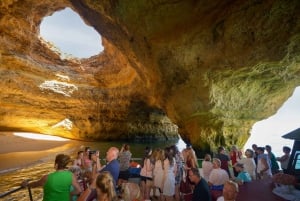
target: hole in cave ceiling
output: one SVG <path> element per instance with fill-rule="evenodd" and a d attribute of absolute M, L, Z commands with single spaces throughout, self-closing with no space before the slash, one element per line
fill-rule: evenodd
<path fill-rule="evenodd" d="M 45 17 L 42 21 L 40 25 L 40 37 L 43 39 L 41 40 L 46 42 L 47 46 L 52 50 L 59 53 L 62 59 L 71 58 L 88 58 L 95 55 L 100 53 L 105 49 L 102 45 L 101 35 L 96 31 L 93 27 L 86 25 L 79 15 L 70 8 L 66 8 L 62 10 L 55 12 L 50 16 Z"/>

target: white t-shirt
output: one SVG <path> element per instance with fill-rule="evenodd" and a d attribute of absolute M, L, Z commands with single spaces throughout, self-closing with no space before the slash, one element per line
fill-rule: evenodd
<path fill-rule="evenodd" d="M 213 168 L 213 165 L 211 161 L 204 161 L 203 160 L 202 165 L 203 176 L 206 181 L 208 181 L 209 177 L 210 174 Z"/>
<path fill-rule="evenodd" d="M 229 176 L 227 172 L 223 169 L 219 168 L 218 169 L 214 169 L 212 170 L 208 181 L 214 185 L 217 186 L 226 184 L 224 183 L 229 180 Z"/>
<path fill-rule="evenodd" d="M 241 163 L 244 165 L 244 170 L 249 173 L 249 174 L 252 178 L 256 178 L 256 166 L 255 162 L 253 158 L 243 158 L 238 162 Z"/>

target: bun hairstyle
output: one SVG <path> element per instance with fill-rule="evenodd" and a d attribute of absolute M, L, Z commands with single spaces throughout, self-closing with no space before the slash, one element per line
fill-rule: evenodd
<path fill-rule="evenodd" d="M 70 164 L 71 160 L 70 156 L 63 154 L 58 154 L 55 159 L 55 164 L 57 165 L 57 169 L 65 169 L 68 164 L 69 162 Z"/>

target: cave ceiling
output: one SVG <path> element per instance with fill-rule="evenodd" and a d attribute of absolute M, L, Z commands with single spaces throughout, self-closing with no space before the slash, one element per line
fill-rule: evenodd
<path fill-rule="evenodd" d="M 153 140 L 169 140 L 177 137 L 178 132 L 185 141 L 204 151 L 217 146 L 234 144 L 243 145 L 248 138 L 253 124 L 274 114 L 300 84 L 300 67 L 299 63 L 300 49 L 300 1 L 258 0 L 253 1 L 239 0 L 214 0 L 150 0 L 105 0 L 101 1 L 89 0 L 1 0 L 0 5 L 0 88 L 0 126 L 1 130 L 28 131 L 85 140 L 110 140 L 147 138 Z M 102 37 L 102 42 L 105 49 L 101 54 L 85 59 L 61 59 L 58 53 L 51 50 L 39 37 L 39 26 L 43 18 L 67 7 L 69 7 L 79 14 L 86 24 L 92 26 Z"/>

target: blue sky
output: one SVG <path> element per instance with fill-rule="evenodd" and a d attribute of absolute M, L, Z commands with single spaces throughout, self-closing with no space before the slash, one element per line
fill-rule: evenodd
<path fill-rule="evenodd" d="M 45 17 L 42 22 L 40 26 L 40 34 L 42 37 L 44 39 L 55 44 L 62 52 L 72 55 L 79 58 L 87 58 L 91 56 L 99 54 L 103 49 L 101 38 L 100 34 L 92 27 L 85 24 L 78 14 L 69 8 L 67 8 L 61 11 L 56 12 L 51 16 Z"/>
<path fill-rule="evenodd" d="M 40 33 L 43 38 L 55 44 L 62 51 L 80 58 L 87 58 L 103 51 L 103 47 L 101 41 L 101 37 L 93 28 L 86 25 L 77 13 L 76 13 L 69 8 L 67 8 L 62 11 L 54 13 L 53 15 L 45 18 L 42 22 L 40 28 Z M 275 154 L 279 155 L 283 154 L 281 150 L 284 145 L 292 146 L 293 141 L 284 139 L 281 136 L 300 127 L 300 87 L 297 87 L 292 97 L 287 100 L 274 116 L 272 116 L 265 120 L 256 123 L 252 129 L 250 138 L 243 149 L 250 148 L 253 143 L 263 146 L 267 144 L 271 145 Z"/>

